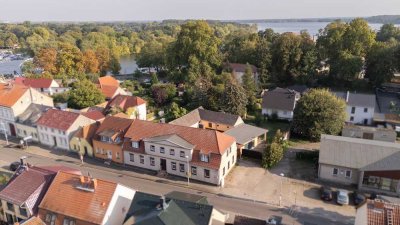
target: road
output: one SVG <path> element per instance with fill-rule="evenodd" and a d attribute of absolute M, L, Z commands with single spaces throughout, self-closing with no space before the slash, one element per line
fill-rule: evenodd
<path fill-rule="evenodd" d="M 177 186 L 174 184 L 134 177 L 126 173 L 121 173 L 117 170 L 111 171 L 100 165 L 88 164 L 81 166 L 77 158 L 66 156 L 61 160 L 37 155 L 25 152 L 19 149 L 8 148 L 0 146 L 0 166 L 6 169 L 11 162 L 18 161 L 21 156 L 28 156 L 28 163 L 38 166 L 43 165 L 62 165 L 81 170 L 84 174 L 88 172 L 94 177 L 113 181 L 127 186 L 139 191 L 160 195 L 173 191 L 180 191 L 207 196 L 209 203 L 219 210 L 231 214 L 239 214 L 256 218 L 265 219 L 273 215 L 283 217 L 283 223 L 296 225 L 301 224 L 326 225 L 341 224 L 345 225 L 349 224 L 353 224 L 353 218 L 342 218 L 338 221 L 331 219 L 325 215 L 314 215 L 311 213 L 307 214 L 286 209 L 279 208 L 260 203 L 254 202 L 247 200 L 234 198 L 227 196 L 219 195 L 218 193 L 202 192 L 185 187 Z M 331 216 L 330 218 L 335 218 L 335 216 Z"/>

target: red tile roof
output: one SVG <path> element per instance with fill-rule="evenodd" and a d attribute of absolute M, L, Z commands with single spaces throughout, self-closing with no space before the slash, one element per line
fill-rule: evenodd
<path fill-rule="evenodd" d="M 129 108 L 132 107 L 138 106 L 146 103 L 146 101 L 139 97 L 134 96 L 122 95 L 118 95 L 116 96 L 108 102 L 106 109 L 112 108 L 114 107 L 118 107 L 125 111 Z"/>
<path fill-rule="evenodd" d="M 95 110 L 91 111 L 90 111 L 82 113 L 82 115 L 96 121 L 103 120 L 105 117 L 103 113 L 99 111 Z"/>
<path fill-rule="evenodd" d="M 367 210 L 367 218 L 368 224 L 365 225 L 385 225 L 389 224 L 388 221 L 391 220 L 393 225 L 396 224 L 400 224 L 400 205 L 392 203 L 382 202 L 378 201 L 374 201 L 368 200 L 366 204 Z"/>
<path fill-rule="evenodd" d="M 22 225 L 47 225 L 38 217 L 34 216 L 25 221 L 20 223 Z"/>
<path fill-rule="evenodd" d="M 50 109 L 41 116 L 37 122 L 37 125 L 44 126 L 61 130 L 65 131 L 68 130 L 80 115 L 80 114 L 72 112 L 65 111 L 54 109 Z"/>
<path fill-rule="evenodd" d="M 95 224 L 101 224 L 103 220 L 117 186 L 117 184 L 115 183 L 103 180 L 97 179 L 97 185 L 93 191 L 86 191 L 78 188 L 81 187 L 80 176 L 64 172 L 59 172 L 54 179 L 39 207 L 39 208 L 80 220 Z M 85 179 L 89 179 L 86 176 Z"/>
<path fill-rule="evenodd" d="M 101 91 L 106 98 L 111 98 L 115 96 L 119 88 L 119 87 L 107 85 L 101 85 L 100 88 Z"/>
<path fill-rule="evenodd" d="M 119 87 L 119 83 L 114 77 L 107 75 L 109 76 L 106 76 L 98 78 L 98 82 L 100 85 L 101 86 L 105 85 L 110 86 Z"/>
<path fill-rule="evenodd" d="M 74 137 L 81 138 L 85 139 L 89 141 L 89 143 L 92 143 L 92 139 L 94 136 L 97 130 L 100 125 L 100 123 L 94 123 L 85 126 L 78 130 L 74 135 Z"/>
<path fill-rule="evenodd" d="M 117 134 L 117 136 L 118 134 L 122 140 L 123 136 L 128 129 L 131 125 L 133 120 L 131 119 L 124 118 L 112 116 L 109 116 L 105 118 L 99 127 L 96 132 L 96 136 L 97 135 L 104 131 L 108 131 L 113 133 L 113 136 Z"/>
<path fill-rule="evenodd" d="M 34 88 L 50 88 L 53 81 L 52 79 L 48 78 L 29 78 L 19 77 L 15 79 L 15 83 L 18 84 L 23 85 Z"/>
<path fill-rule="evenodd" d="M 29 90 L 29 88 L 25 86 L 21 85 L 15 85 L 1 84 L 0 82 L 0 106 L 11 107 L 25 94 L 25 92 Z"/>

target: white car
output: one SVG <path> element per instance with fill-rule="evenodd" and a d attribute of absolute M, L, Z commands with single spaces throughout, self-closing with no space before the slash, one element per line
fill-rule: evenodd
<path fill-rule="evenodd" d="M 341 205 L 348 205 L 349 203 L 349 192 L 347 190 L 339 189 L 337 192 L 337 203 Z"/>

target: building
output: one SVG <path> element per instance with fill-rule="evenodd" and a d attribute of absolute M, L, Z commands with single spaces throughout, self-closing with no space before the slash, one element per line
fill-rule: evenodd
<path fill-rule="evenodd" d="M 21 225 L 46 225 L 41 219 L 35 216 L 32 217 L 24 221 L 22 221 L 18 224 Z"/>
<path fill-rule="evenodd" d="M 185 177 L 189 174 L 192 179 L 223 186 L 225 177 L 235 165 L 237 160 L 237 148 L 235 138 L 215 130 L 201 129 L 176 125 L 150 122 L 135 119 L 125 135 L 124 152 L 124 163 L 126 164 L 157 171 L 164 171 L 170 174 Z"/>
<path fill-rule="evenodd" d="M 347 185 L 356 185 L 360 190 L 386 194 L 396 196 L 400 194 L 400 144 L 381 141 L 370 140 L 337 136 L 326 135 L 322 135 L 321 140 L 321 144 L 319 156 L 319 166 L 318 177 L 322 180 L 339 183 Z"/>
<path fill-rule="evenodd" d="M 124 156 L 122 147 L 125 141 L 124 136 L 126 132 L 131 125 L 133 120 L 114 116 L 109 116 L 102 122 L 95 133 L 93 140 L 93 145 L 94 153 L 95 157 L 101 159 L 108 160 L 119 163 L 124 163 Z"/>
<path fill-rule="evenodd" d="M 61 87 L 55 80 L 48 78 L 32 78 L 18 77 L 14 80 L 16 84 L 24 85 L 28 87 L 31 87 L 40 92 L 44 94 L 53 95 L 53 94 L 62 93 L 67 91 L 71 88 L 65 87 Z"/>
<path fill-rule="evenodd" d="M 85 156 L 94 157 L 93 144 L 93 139 L 97 130 L 100 125 L 100 123 L 93 123 L 84 126 L 78 129 L 73 136 L 70 141 L 70 148 L 72 151 L 79 152 L 79 154 Z"/>
<path fill-rule="evenodd" d="M 58 172 L 39 206 L 39 218 L 43 220 L 46 224 L 59 225 L 71 224 L 80 225 L 113 225 L 122 224 L 136 191 L 122 185 L 112 182 L 99 179 L 95 179 L 88 176 L 81 176 L 64 172 Z"/>
<path fill-rule="evenodd" d="M 158 196 L 141 192 L 137 192 L 135 195 L 125 219 L 123 225 L 175 225 L 179 224 L 192 225 L 211 225 L 224 224 L 227 216 L 217 210 L 211 205 L 208 204 L 206 197 L 197 195 L 179 192 L 174 192 L 170 193 L 165 196 Z"/>
<path fill-rule="evenodd" d="M 198 128 L 217 130 L 223 132 L 231 128 L 239 125 L 244 123 L 240 116 L 222 112 L 217 112 L 209 110 L 204 109 L 203 107 L 200 107 L 175 120 L 170 122 L 169 124 L 184 126 Z"/>
<path fill-rule="evenodd" d="M 50 109 L 43 114 L 37 121 L 37 125 L 38 129 L 39 139 L 41 143 L 46 145 L 51 146 L 65 150 L 70 150 L 70 140 L 75 132 L 81 127 L 95 122 L 95 121 L 77 113 L 65 111 L 54 109 Z"/>
<path fill-rule="evenodd" d="M 250 125 L 246 124 L 241 124 L 224 132 L 224 134 L 234 137 L 238 146 L 238 154 L 241 155 L 241 151 L 242 149 L 251 150 L 263 142 L 266 141 L 267 135 L 268 130 Z"/>
<path fill-rule="evenodd" d="M 342 136 L 347 137 L 359 138 L 366 139 L 391 142 L 396 142 L 397 135 L 395 130 L 387 128 L 379 127 L 355 126 L 357 125 L 345 125 L 343 129 L 342 130 Z"/>
<path fill-rule="evenodd" d="M 371 125 L 373 121 L 375 111 L 376 99 L 375 95 L 371 94 L 352 93 L 348 91 L 346 92 L 335 92 L 336 96 L 345 100 L 347 105 L 346 110 L 347 113 L 346 122 L 356 124 Z"/>
<path fill-rule="evenodd" d="M 123 112 L 131 114 L 132 115 L 127 115 L 132 119 L 137 119 L 146 120 L 147 113 L 146 106 L 146 101 L 139 97 L 134 96 L 122 95 L 118 95 L 114 97 L 108 102 L 108 103 L 105 109 L 105 113 L 107 114 L 114 109 L 119 110 Z M 130 111 L 132 112 L 127 112 Z"/>
<path fill-rule="evenodd" d="M 233 75 L 236 80 L 240 82 L 238 83 L 242 83 L 242 78 L 245 73 L 247 66 L 251 66 L 250 67 L 252 71 L 253 78 L 257 85 L 259 83 L 258 80 L 259 82 L 258 76 L 259 78 L 258 69 L 253 65 L 247 64 L 231 63 L 227 63 L 226 67 Z"/>
<path fill-rule="evenodd" d="M 15 124 L 17 129 L 17 136 L 22 138 L 31 137 L 31 141 L 39 142 L 39 136 L 36 123 L 41 116 L 48 110 L 52 108 L 53 107 L 31 103 L 27 109 L 21 114 L 17 117 L 16 116 L 16 120 Z"/>
<path fill-rule="evenodd" d="M 99 77 L 97 83 L 99 88 L 103 94 L 106 98 L 106 100 L 109 100 L 113 98 L 118 95 L 124 95 L 128 94 L 119 86 L 119 83 L 114 77 L 110 76 Z"/>
<path fill-rule="evenodd" d="M 355 225 L 391 225 L 400 224 L 400 206 L 399 204 L 384 202 L 377 200 L 367 200 L 366 202 L 357 208 L 355 220 Z"/>
<path fill-rule="evenodd" d="M 16 132 L 15 119 L 27 109 L 31 103 L 35 103 L 40 105 L 44 105 L 53 107 L 53 99 L 39 92 L 32 88 L 27 87 L 22 85 L 2 84 L 0 82 L 0 133 L 4 133 L 4 129 L 8 135 L 16 136 L 18 134 Z"/>
<path fill-rule="evenodd" d="M 266 91 L 263 93 L 262 106 L 262 114 L 272 118 L 276 117 L 278 119 L 287 120 L 291 121 L 293 119 L 294 111 L 297 102 L 300 98 L 300 93 L 289 89 L 279 88 L 279 87 L 272 90 Z"/>
<path fill-rule="evenodd" d="M 91 110 L 93 111 L 82 112 L 80 113 L 84 116 L 95 121 L 100 122 L 104 120 L 105 119 L 105 115 L 100 111 L 96 110 Z"/>

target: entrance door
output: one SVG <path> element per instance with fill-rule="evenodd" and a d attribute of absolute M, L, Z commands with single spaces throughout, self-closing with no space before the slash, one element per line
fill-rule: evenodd
<path fill-rule="evenodd" d="M 16 130 L 14 124 L 12 124 L 10 123 L 9 125 L 11 136 L 16 136 Z"/>
<path fill-rule="evenodd" d="M 55 136 L 53 136 L 54 147 L 55 146 L 57 146 L 57 140 Z"/>
<path fill-rule="evenodd" d="M 6 213 L 6 217 L 8 224 L 13 224 L 14 220 L 13 222 L 13 215 L 12 215 L 8 213 Z"/>
<path fill-rule="evenodd" d="M 88 155 L 88 150 L 86 146 L 84 146 L 84 156 Z"/>
<path fill-rule="evenodd" d="M 160 159 L 160 162 L 161 170 L 164 170 L 165 172 L 166 168 L 166 159 Z"/>

